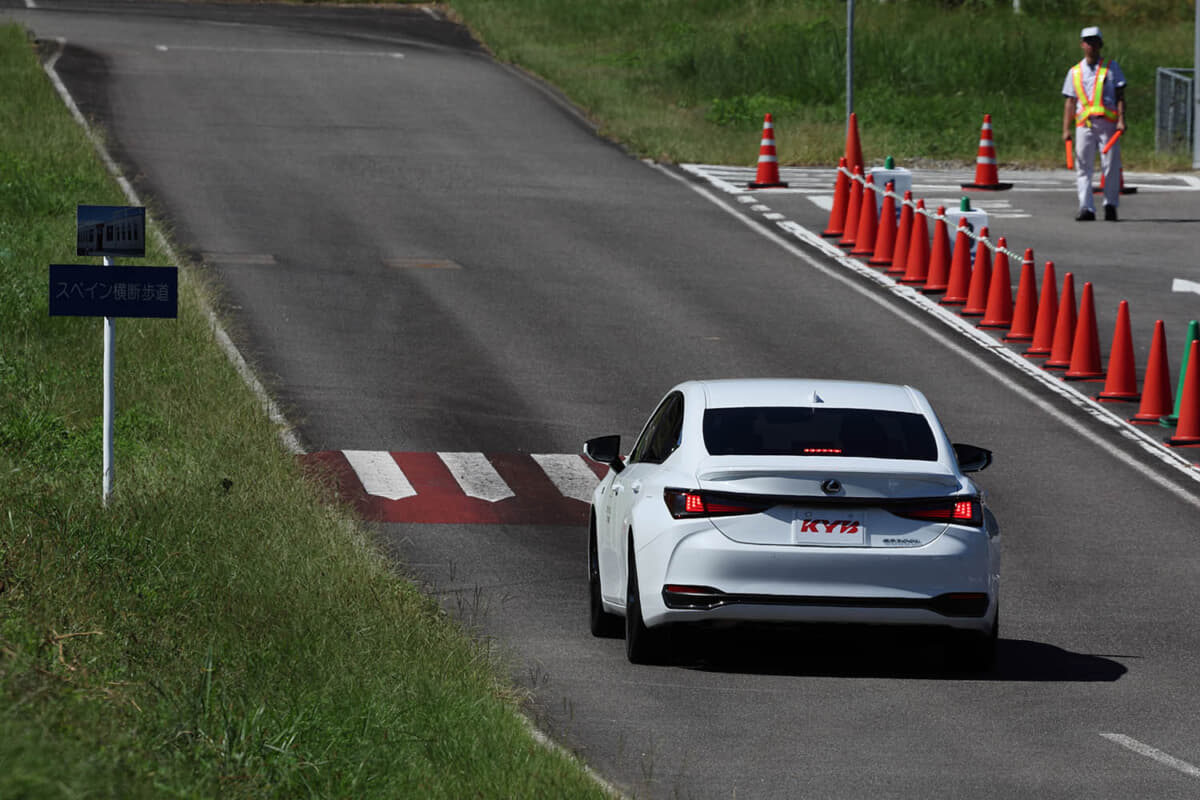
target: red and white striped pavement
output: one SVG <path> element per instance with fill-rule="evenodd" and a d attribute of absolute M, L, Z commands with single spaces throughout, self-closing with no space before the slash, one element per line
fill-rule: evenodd
<path fill-rule="evenodd" d="M 299 458 L 314 474 L 332 482 L 339 495 L 357 508 L 366 519 L 383 522 L 555 524 L 586 523 L 591 492 L 608 468 L 577 454 L 487 454 L 476 452 L 403 452 L 344 450 L 310 453 Z"/>

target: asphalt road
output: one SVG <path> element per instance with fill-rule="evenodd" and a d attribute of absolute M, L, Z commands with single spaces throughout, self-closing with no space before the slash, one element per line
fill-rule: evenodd
<path fill-rule="evenodd" d="M 379 522 L 380 539 L 432 591 L 511 655 L 515 678 L 534 689 L 531 712 L 540 726 L 615 784 L 640 797 L 1196 797 L 1200 786 L 1200 722 L 1192 710 L 1200 683 L 1196 480 L 1071 391 L 1054 386 L 902 292 L 863 276 L 783 222 L 821 230 L 821 179 L 832 188 L 832 170 L 812 176 L 813 193 L 730 194 L 702 174 L 644 164 L 597 138 L 578 114 L 520 73 L 494 64 L 456 28 L 419 9 L 345 9 L 37 0 L 35 10 L 0 1 L 0 16 L 13 16 L 43 38 L 67 40 L 56 67 L 85 114 L 102 124 L 124 172 L 189 254 L 219 281 L 234 337 L 295 421 L 307 450 L 571 455 L 588 436 L 619 432 L 630 441 L 667 387 L 687 377 L 807 375 L 913 383 L 929 396 L 953 439 L 993 448 L 998 460 L 981 478 L 1004 529 L 1006 553 L 999 666 L 994 675 L 972 679 L 943 672 L 936 645 L 883 632 L 740 632 L 696 640 L 671 667 L 628 665 L 621 640 L 594 640 L 587 631 L 582 525 Z M 1097 284 L 1098 314 L 1125 292 L 1140 331 L 1158 315 L 1169 320 L 1177 366 L 1183 325 L 1200 299 L 1171 293 L 1165 282 L 1189 267 L 1200 199 L 1193 191 L 1130 197 L 1118 225 L 1072 223 L 1071 192 L 1025 191 L 1018 176 L 1002 176 L 1019 184 L 1006 201 L 1031 215 L 1002 218 L 1011 245 L 1074 266 Z M 1087 245 L 1101 253 L 1090 264 L 1072 256 Z"/>

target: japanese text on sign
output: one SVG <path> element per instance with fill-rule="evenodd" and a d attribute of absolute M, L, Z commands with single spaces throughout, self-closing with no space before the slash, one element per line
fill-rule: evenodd
<path fill-rule="evenodd" d="M 89 316 L 173 318 L 177 316 L 177 267 L 99 267 L 88 265 L 50 265 L 49 307 L 51 316 Z"/>

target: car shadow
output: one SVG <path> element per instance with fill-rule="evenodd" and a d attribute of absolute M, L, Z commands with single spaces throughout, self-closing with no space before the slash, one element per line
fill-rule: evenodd
<path fill-rule="evenodd" d="M 1114 682 L 1129 670 L 1114 657 L 1073 652 L 1052 645 L 1028 640 L 999 638 L 995 668 L 986 672 L 965 672 L 948 667 L 945 640 L 939 632 L 895 628 L 853 627 L 790 626 L 786 628 L 743 628 L 674 631 L 669 662 L 681 668 L 710 672 L 835 677 L 1009 681 L 1032 682 Z M 1127 660 L 1137 656 L 1119 656 Z"/>

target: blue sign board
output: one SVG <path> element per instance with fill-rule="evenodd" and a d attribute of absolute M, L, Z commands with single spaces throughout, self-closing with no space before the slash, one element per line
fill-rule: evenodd
<path fill-rule="evenodd" d="M 176 318 L 178 298 L 178 267 L 143 267 L 76 265 L 50 265 L 49 312 L 51 316 L 74 316 Z"/>
<path fill-rule="evenodd" d="M 93 206 L 79 205 L 77 209 L 77 256 L 145 257 L 145 246 L 146 216 L 144 207 L 103 206 Z"/>

